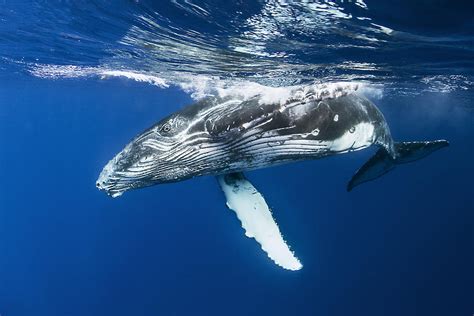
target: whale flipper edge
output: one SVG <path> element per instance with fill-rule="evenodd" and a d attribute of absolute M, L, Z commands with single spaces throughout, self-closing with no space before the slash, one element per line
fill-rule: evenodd
<path fill-rule="evenodd" d="M 423 158 L 429 155 L 433 152 L 449 145 L 448 140 L 437 140 L 433 141 L 403 142 L 394 143 L 395 158 L 386 150 L 386 148 L 382 147 L 357 171 L 347 185 L 347 191 L 351 191 L 355 187 L 363 183 L 374 180 L 387 173 L 400 164 L 412 162 Z"/>

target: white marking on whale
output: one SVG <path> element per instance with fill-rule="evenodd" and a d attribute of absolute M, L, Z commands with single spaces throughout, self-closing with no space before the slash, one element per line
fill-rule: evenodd
<path fill-rule="evenodd" d="M 228 207 L 235 212 L 241 223 L 247 237 L 255 239 L 261 246 L 261 247 L 276 264 L 286 269 L 295 271 L 299 270 L 303 267 L 301 263 L 295 256 L 286 243 L 280 231 L 264 198 L 249 181 L 241 175 L 224 175 L 216 177 L 226 197 Z"/>

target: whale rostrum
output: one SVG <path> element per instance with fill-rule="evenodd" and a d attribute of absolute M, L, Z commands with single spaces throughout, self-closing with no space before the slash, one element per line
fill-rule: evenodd
<path fill-rule="evenodd" d="M 376 145 L 380 149 L 355 174 L 348 184 L 348 192 L 361 183 L 373 180 L 392 170 L 395 166 L 420 159 L 449 144 L 446 140 L 414 142 L 394 142 L 384 116 L 374 104 L 362 95 L 353 93 L 334 97 L 317 97 L 310 94 L 283 102 L 263 103 L 258 96 L 249 99 L 209 97 L 182 109 L 163 119 L 136 137 L 104 167 L 97 181 L 97 187 L 113 197 L 117 197 L 129 190 L 164 183 L 174 182 L 205 175 L 217 176 L 218 181 L 226 197 L 228 207 L 235 211 L 248 237 L 254 237 L 271 259 L 284 268 L 296 271 L 303 266 L 290 250 L 282 236 L 268 206 L 263 197 L 242 173 L 248 171 L 298 161 L 323 158 L 332 155 L 352 152 Z"/>

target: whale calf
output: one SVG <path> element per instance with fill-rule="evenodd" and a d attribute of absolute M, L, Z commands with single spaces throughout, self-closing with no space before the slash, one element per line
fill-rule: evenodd
<path fill-rule="evenodd" d="M 283 102 L 262 102 L 259 96 L 244 100 L 228 97 L 224 98 L 210 97 L 182 109 L 163 119 L 136 137 L 104 167 L 97 181 L 97 187 L 114 198 L 129 190 L 164 183 L 174 182 L 205 175 L 217 176 L 218 181 L 226 197 L 228 207 L 235 211 L 248 237 L 255 238 L 262 248 L 275 263 L 289 270 L 297 270 L 303 267 L 283 239 L 269 208 L 262 195 L 244 176 L 243 172 L 298 161 L 323 158 L 328 156 L 356 151 L 375 145 L 379 147 L 378 151 L 357 171 L 347 185 L 348 192 L 361 183 L 373 180 L 392 170 L 395 166 L 420 159 L 449 144 L 446 140 L 411 142 L 395 142 L 392 138 L 388 125 L 379 109 L 365 97 L 356 93 L 350 93 L 337 96 L 321 96 L 309 90 Z"/>

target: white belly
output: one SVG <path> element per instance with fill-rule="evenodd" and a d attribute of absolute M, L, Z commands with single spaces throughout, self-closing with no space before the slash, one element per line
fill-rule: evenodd
<path fill-rule="evenodd" d="M 336 139 L 329 144 L 328 149 L 332 151 L 342 152 L 352 150 L 359 150 L 367 147 L 373 144 L 375 140 L 375 136 L 374 131 L 375 129 L 373 124 L 365 122 L 356 125 L 350 130 L 346 131 L 340 138 Z"/>

